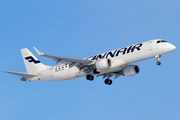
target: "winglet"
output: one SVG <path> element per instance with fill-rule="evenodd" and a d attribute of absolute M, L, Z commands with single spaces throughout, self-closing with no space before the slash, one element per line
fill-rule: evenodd
<path fill-rule="evenodd" d="M 41 56 L 42 56 L 46 54 L 39 51 L 39 50 L 34 47 L 33 47 L 37 53 Z"/>

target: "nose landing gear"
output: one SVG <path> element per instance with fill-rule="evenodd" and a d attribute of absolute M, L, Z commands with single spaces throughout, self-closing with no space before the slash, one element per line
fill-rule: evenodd
<path fill-rule="evenodd" d="M 163 55 L 158 55 L 154 57 L 157 59 L 157 63 L 155 64 L 160 65 L 161 65 L 161 61 L 160 63 L 159 61 L 162 56 Z"/>
<path fill-rule="evenodd" d="M 161 62 L 158 62 L 155 64 L 160 65 L 161 65 Z"/>

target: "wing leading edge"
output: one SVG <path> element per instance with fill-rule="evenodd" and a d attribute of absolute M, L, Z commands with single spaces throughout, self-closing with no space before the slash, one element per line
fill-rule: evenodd
<path fill-rule="evenodd" d="M 70 68 L 71 67 L 75 66 L 78 67 L 86 65 L 90 65 L 94 63 L 94 62 L 95 61 L 82 59 L 72 58 L 59 56 L 51 55 L 44 53 L 41 52 L 34 47 L 35 51 L 41 56 L 48 57 L 48 58 L 52 58 L 53 60 L 57 62 L 56 65 L 62 63 L 69 64 Z"/>

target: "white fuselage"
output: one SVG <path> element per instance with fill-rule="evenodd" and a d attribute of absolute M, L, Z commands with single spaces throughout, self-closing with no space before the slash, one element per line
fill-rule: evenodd
<path fill-rule="evenodd" d="M 102 71 L 98 74 L 94 74 L 96 75 L 100 75 L 106 73 L 120 71 L 126 66 L 133 63 L 144 60 L 152 58 L 157 56 L 158 55 L 163 55 L 172 51 L 175 49 L 175 46 L 167 42 L 157 43 L 158 40 L 156 39 L 157 40 L 153 40 L 145 42 L 118 49 L 104 53 L 100 54 L 85 58 L 85 59 L 90 60 L 98 60 L 107 58 L 112 60 L 112 65 L 108 70 Z M 86 73 L 82 72 L 81 73 L 77 67 L 75 67 L 69 68 L 69 65 L 67 64 L 63 64 L 58 66 L 53 67 L 49 67 L 45 70 L 37 72 L 38 76 L 37 77 L 29 79 L 28 81 L 58 81 L 74 79 L 79 77 L 86 76 Z"/>

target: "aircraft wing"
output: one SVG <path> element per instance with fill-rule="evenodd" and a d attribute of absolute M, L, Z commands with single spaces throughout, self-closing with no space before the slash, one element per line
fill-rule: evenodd
<path fill-rule="evenodd" d="M 46 57 L 51 58 L 55 61 L 57 61 L 56 65 L 60 63 L 65 63 L 70 65 L 70 67 L 77 66 L 78 67 L 84 65 L 82 66 L 87 65 L 89 65 L 93 63 L 93 61 L 91 60 L 80 59 L 74 58 L 64 57 L 60 56 L 56 56 L 43 53 L 38 50 L 34 47 L 34 48 L 39 55 L 42 56 Z"/>

